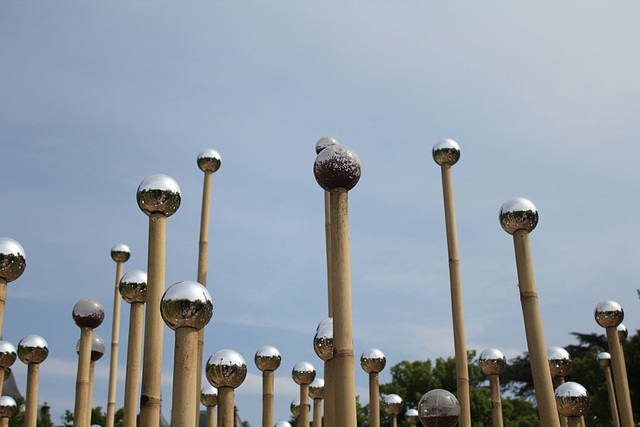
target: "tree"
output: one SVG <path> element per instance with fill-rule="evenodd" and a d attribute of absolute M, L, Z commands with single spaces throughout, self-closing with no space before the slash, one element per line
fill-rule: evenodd
<path fill-rule="evenodd" d="M 12 417 L 9 418 L 9 427 L 20 427 L 24 426 L 25 411 L 17 410 Z M 36 422 L 37 427 L 54 427 L 50 417 L 47 413 L 40 412 L 38 415 L 38 418 Z M 24 399 L 17 399 L 16 402 L 17 407 L 20 408 L 20 406 L 24 404 Z"/>
<path fill-rule="evenodd" d="M 91 419 L 90 424 L 94 426 L 94 424 L 103 426 L 106 425 L 106 412 L 103 412 L 101 405 L 96 407 L 92 408 L 91 415 Z M 74 413 L 68 410 L 65 410 L 65 413 L 62 418 L 64 427 L 73 427 L 74 419 Z M 114 427 L 122 427 L 123 423 L 123 408 L 120 408 L 115 412 L 114 417 Z"/>

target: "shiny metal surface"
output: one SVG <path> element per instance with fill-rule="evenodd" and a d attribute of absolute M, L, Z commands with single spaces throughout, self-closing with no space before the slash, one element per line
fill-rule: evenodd
<path fill-rule="evenodd" d="M 192 281 L 180 281 L 170 286 L 165 292 L 161 299 L 160 306 L 161 314 L 164 321 L 171 329 L 175 330 L 182 327 L 190 327 L 199 330 L 203 328 L 209 322 L 212 317 L 214 308 L 210 294 L 206 288 L 198 282 Z"/>
<path fill-rule="evenodd" d="M 323 399 L 324 397 L 324 387 L 325 383 L 323 379 L 321 378 L 316 377 L 309 385 L 309 396 L 313 399 Z"/>
<path fill-rule="evenodd" d="M 624 343 L 625 342 L 628 336 L 628 331 L 626 327 L 621 322 L 616 328 L 618 333 L 619 339 L 621 343 Z"/>
<path fill-rule="evenodd" d="M 213 386 L 209 384 L 205 384 L 201 389 L 200 402 L 206 407 L 215 407 L 218 403 L 218 396 L 217 389 Z"/>
<path fill-rule="evenodd" d="M 269 345 L 265 345 L 260 348 L 255 354 L 254 361 L 256 365 L 260 371 L 273 371 L 277 370 L 281 363 L 281 355 L 279 351 L 274 347 Z"/>
<path fill-rule="evenodd" d="M 418 410 L 416 409 L 408 409 L 405 413 L 405 419 L 409 424 L 416 425 L 420 422 Z"/>
<path fill-rule="evenodd" d="M 499 220 L 502 227 L 507 233 L 512 234 L 519 230 L 523 230 L 530 232 L 534 230 L 538 222 L 539 218 L 537 209 L 531 201 L 522 197 L 517 197 L 506 201 L 500 208 L 499 216 Z"/>
<path fill-rule="evenodd" d="M 99 301 L 93 298 L 84 298 L 76 303 L 73 309 L 72 314 L 74 320 L 77 326 L 81 327 L 88 327 L 93 329 L 99 326 L 103 322 L 105 315 L 104 307 L 102 305 Z"/>
<path fill-rule="evenodd" d="M 45 339 L 37 335 L 28 335 L 19 342 L 17 352 L 19 358 L 24 364 L 41 363 L 47 358 L 49 351 L 48 345 Z"/>
<path fill-rule="evenodd" d="M 0 369 L 4 369 L 8 368 L 13 365 L 17 357 L 16 349 L 14 345 L 8 341 L 0 340 Z"/>
<path fill-rule="evenodd" d="M 220 168 L 221 164 L 221 159 L 220 155 L 216 150 L 210 149 L 205 149 L 198 155 L 197 160 L 197 164 L 200 169 L 204 172 L 216 172 Z"/>
<path fill-rule="evenodd" d="M 420 420 L 425 427 L 452 427 L 457 425 L 460 413 L 460 407 L 457 398 L 451 393 L 442 389 L 434 389 L 424 394 L 419 403 L 418 410 Z"/>
<path fill-rule="evenodd" d="M 331 360 L 333 357 L 334 348 L 333 339 L 333 322 L 326 322 L 322 327 L 316 331 L 313 342 L 314 350 L 318 356 L 321 360 L 326 361 Z"/>
<path fill-rule="evenodd" d="M 131 270 L 123 275 L 119 283 L 119 292 L 124 300 L 129 303 L 146 303 L 147 283 L 147 273 L 140 270 Z"/>
<path fill-rule="evenodd" d="M 292 370 L 292 377 L 295 383 L 299 385 L 308 385 L 312 383 L 316 376 L 316 372 L 314 366 L 310 363 L 305 361 L 301 361 L 294 366 Z"/>
<path fill-rule="evenodd" d="M 111 250 L 111 255 L 112 259 L 116 262 L 125 262 L 129 259 L 131 254 L 130 249 L 127 245 L 119 243 L 113 246 Z"/>
<path fill-rule="evenodd" d="M 223 387 L 228 387 L 235 388 L 242 384 L 247 374 L 247 366 L 243 357 L 236 351 L 229 349 L 223 349 L 214 353 L 209 359 L 206 364 L 205 371 L 206 376 L 209 383 L 218 388 Z"/>
<path fill-rule="evenodd" d="M 4 371 L 3 382 L 7 380 L 11 375 L 11 368 L 5 368 Z"/>
<path fill-rule="evenodd" d="M 595 319 L 598 324 L 599 325 L 604 328 L 612 327 L 616 327 L 624 320 L 624 312 L 620 304 L 611 300 L 605 300 L 598 303 L 595 309 L 594 314 Z"/>
<path fill-rule="evenodd" d="M 98 335 L 94 332 L 92 335 L 92 339 L 91 354 L 90 359 L 94 362 L 98 360 L 104 355 L 106 346 L 104 340 Z M 76 346 L 76 353 L 79 354 L 81 342 L 81 340 L 78 340 Z"/>
<path fill-rule="evenodd" d="M 17 405 L 14 399 L 9 396 L 3 395 L 0 399 L 0 418 L 9 418 L 14 415 L 17 409 Z"/>
<path fill-rule="evenodd" d="M 370 348 L 365 350 L 362 354 L 360 358 L 360 363 L 363 370 L 367 373 L 378 373 L 382 371 L 386 365 L 386 358 L 383 352 L 376 348 Z"/>
<path fill-rule="evenodd" d="M 301 413 L 300 397 L 295 397 L 292 401 L 290 405 L 290 409 L 292 414 L 296 417 L 299 417 Z"/>
<path fill-rule="evenodd" d="M 334 145 L 339 145 L 339 143 L 334 137 L 328 136 L 327 136 L 320 138 L 317 142 L 315 147 L 316 153 L 317 154 L 318 154 L 322 151 L 329 146 Z"/>
<path fill-rule="evenodd" d="M 581 417 L 586 413 L 589 407 L 590 397 L 585 387 L 575 382 L 566 382 L 555 388 L 555 395 L 558 412 L 565 417 Z"/>
<path fill-rule="evenodd" d="M 289 422 L 284 420 L 277 421 L 274 427 L 292 427 L 290 423 Z"/>
<path fill-rule="evenodd" d="M 568 352 L 564 348 L 556 346 L 552 346 L 547 349 L 547 354 L 551 376 L 554 377 L 566 377 L 570 373 L 572 365 L 572 361 L 570 356 Z"/>
<path fill-rule="evenodd" d="M 16 241 L 8 237 L 0 237 L 0 278 L 4 279 L 7 282 L 12 282 L 22 275 L 26 267 L 26 255 L 23 247 Z"/>
<path fill-rule="evenodd" d="M 481 369 L 485 375 L 500 375 L 504 369 L 506 365 L 506 359 L 504 355 L 499 349 L 489 348 L 482 351 L 479 357 L 478 362 Z"/>
<path fill-rule="evenodd" d="M 611 361 L 611 357 L 610 353 L 606 352 L 600 352 L 597 357 L 598 362 L 602 367 L 606 367 L 610 366 Z"/>
<path fill-rule="evenodd" d="M 168 217 L 174 214 L 179 208 L 181 201 L 181 191 L 177 182 L 172 178 L 163 174 L 156 174 L 148 177 L 142 181 L 137 190 L 137 202 L 140 208 L 145 214 L 149 215 L 157 213 Z"/>
<path fill-rule="evenodd" d="M 432 153 L 433 158 L 438 165 L 448 164 L 452 166 L 459 160 L 460 156 L 460 148 L 457 142 L 452 139 L 446 138 L 439 141 L 433 146 Z"/>
<path fill-rule="evenodd" d="M 395 394 L 390 394 L 385 396 L 382 403 L 383 408 L 386 414 L 391 415 L 396 415 L 400 414 L 403 409 L 403 400 L 399 395 Z"/>
<path fill-rule="evenodd" d="M 334 188 L 343 188 L 348 191 L 352 189 L 358 182 L 361 176 L 361 163 L 356 153 L 347 147 L 340 145 L 332 145 L 327 147 L 318 154 L 314 164 L 314 173 L 316 180 L 321 187 L 328 191 Z"/>
<path fill-rule="evenodd" d="M 330 317 L 328 317 L 324 319 L 317 325 L 316 332 L 325 327 L 330 326 L 333 328 L 333 319 Z"/>

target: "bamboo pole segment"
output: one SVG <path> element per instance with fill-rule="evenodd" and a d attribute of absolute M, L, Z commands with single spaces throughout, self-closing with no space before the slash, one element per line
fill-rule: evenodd
<path fill-rule="evenodd" d="M 324 417 L 324 424 L 327 426 L 335 426 L 335 423 L 329 424 L 335 414 L 335 394 L 327 391 L 334 391 L 333 358 L 334 347 L 333 344 L 333 319 L 330 316 L 319 323 L 314 338 L 314 350 L 320 359 L 324 361 L 325 375 L 329 374 L 324 381 L 323 395 L 325 400 Z M 333 410 L 329 410 L 329 399 L 332 399 L 332 406 Z"/>
<path fill-rule="evenodd" d="M 87 425 L 91 425 L 92 405 L 92 401 L 94 385 L 95 369 L 95 362 L 101 358 L 104 354 L 106 349 L 104 341 L 98 334 L 92 333 L 89 373 L 88 389 L 87 408 Z M 78 341 L 76 348 L 79 355 L 80 347 L 80 341 Z"/>
<path fill-rule="evenodd" d="M 564 383 L 564 378 L 570 373 L 572 364 L 571 358 L 568 352 L 562 347 L 553 346 L 548 348 L 547 352 L 547 356 L 554 390 Z M 568 421 L 566 417 L 560 414 L 560 422 L 562 427 L 568 427 Z"/>
<path fill-rule="evenodd" d="M 503 419 L 499 376 L 503 371 L 506 365 L 506 359 L 503 353 L 496 349 L 486 349 L 479 355 L 479 365 L 484 374 L 489 377 L 492 408 L 492 417 L 493 427 L 503 427 Z"/>
<path fill-rule="evenodd" d="M 207 379 L 209 383 L 218 389 L 218 427 L 233 427 L 234 419 L 234 389 L 240 386 L 246 377 L 247 373 L 247 366 L 243 357 L 236 351 L 229 349 L 223 349 L 214 353 L 209 359 L 206 364 L 205 370 Z"/>
<path fill-rule="evenodd" d="M 415 409 L 410 409 L 405 412 L 405 419 L 409 425 L 411 427 L 416 427 L 420 421 L 418 411 Z"/>
<path fill-rule="evenodd" d="M 301 413 L 298 419 L 296 427 L 310 427 L 310 419 L 309 386 L 314 380 L 316 376 L 316 372 L 315 369 L 311 363 L 302 361 L 296 364 L 292 370 L 292 378 L 296 384 L 300 386 L 300 408 Z"/>
<path fill-rule="evenodd" d="M 207 427 L 216 427 L 216 406 L 218 403 L 218 394 L 216 388 L 209 384 L 205 384 L 201 390 L 200 401 L 207 409 L 206 410 Z"/>
<path fill-rule="evenodd" d="M 396 394 L 390 394 L 384 397 L 383 405 L 385 412 L 390 418 L 390 427 L 397 427 L 397 415 L 402 411 L 403 407 L 403 401 L 401 397 Z"/>
<path fill-rule="evenodd" d="M 47 358 L 49 351 L 47 342 L 41 337 L 37 335 L 30 335 L 23 338 L 18 345 L 18 349 L 17 354 L 21 361 L 28 365 L 27 376 L 27 388 L 25 402 L 25 410 L 24 427 L 36 427 L 38 410 L 38 397 L 39 365 Z"/>
<path fill-rule="evenodd" d="M 589 396 L 587 390 L 580 384 L 573 382 L 565 382 L 556 388 L 554 393 L 559 413 L 566 418 L 568 427 L 578 427 L 582 426 L 584 421 L 583 416 L 587 412 L 589 405 Z"/>
<path fill-rule="evenodd" d="M 17 354 L 16 349 L 14 345 L 8 341 L 0 340 L 0 370 L 5 378 L 0 382 L 0 396 L 1 396 L 3 385 L 4 380 L 6 377 L 4 374 L 13 364 L 17 358 Z"/>
<path fill-rule="evenodd" d="M 0 399 L 0 427 L 9 427 L 9 418 L 13 416 L 17 409 L 17 405 L 15 401 L 12 397 L 8 396 L 2 396 Z"/>
<path fill-rule="evenodd" d="M 614 427 L 620 427 L 620 419 L 618 414 L 618 410 L 613 381 L 610 365 L 611 361 L 611 357 L 610 353 L 606 352 L 602 352 L 598 354 L 597 359 L 601 367 L 603 367 L 608 394 L 609 400 L 612 419 Z"/>
<path fill-rule="evenodd" d="M 457 385 L 457 395 L 460 406 L 460 427 L 471 427 L 468 364 L 461 283 L 460 262 L 458 252 L 458 244 L 451 168 L 460 158 L 460 149 L 457 143 L 451 139 L 444 139 L 437 142 L 433 147 L 432 154 L 436 163 L 441 166 L 443 195 L 448 252 L 450 281 L 450 287 L 456 367 Z"/>
<path fill-rule="evenodd" d="M 0 237 L 0 338 L 2 335 L 2 329 L 4 312 L 6 301 L 7 284 L 15 280 L 21 276 L 26 267 L 26 257 L 24 249 L 18 242 L 13 239 L 6 237 Z"/>
<path fill-rule="evenodd" d="M 263 372 L 263 394 L 262 417 L 262 427 L 273 427 L 274 411 L 274 371 L 277 370 L 281 363 L 281 356 L 279 351 L 273 346 L 266 345 L 260 348 L 255 354 L 254 361 L 259 370 Z"/>
<path fill-rule="evenodd" d="M 218 400 L 218 404 L 219 408 L 218 413 L 218 418 L 217 422 L 219 427 L 232 427 L 234 424 L 234 399 L 235 389 L 230 387 L 220 387 L 218 390 L 219 395 Z"/>
<path fill-rule="evenodd" d="M 316 377 L 313 381 L 309 386 L 309 395 L 313 401 L 313 420 L 312 427 L 322 427 L 322 401 L 324 397 L 324 391 L 325 383 L 323 379 Z"/>
<path fill-rule="evenodd" d="M 376 348 L 371 348 L 364 351 L 360 358 L 360 364 L 363 370 L 369 374 L 369 421 L 370 427 L 380 427 L 380 406 L 379 383 L 379 373 L 383 370 L 386 365 L 386 358 L 383 352 Z"/>

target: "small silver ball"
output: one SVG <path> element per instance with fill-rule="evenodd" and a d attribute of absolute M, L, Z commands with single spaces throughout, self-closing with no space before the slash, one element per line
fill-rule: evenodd
<path fill-rule="evenodd" d="M 317 141 L 315 148 L 316 152 L 316 154 L 318 154 L 322 151 L 329 146 L 335 145 L 339 145 L 339 142 L 334 138 L 330 136 L 326 136 L 321 138 Z"/>
<path fill-rule="evenodd" d="M 210 149 L 205 149 L 198 155 L 197 160 L 198 167 L 204 172 L 216 172 L 220 168 L 221 164 L 221 159 L 220 155 L 216 150 Z"/>
<path fill-rule="evenodd" d="M 323 328 L 327 326 L 331 326 L 332 329 L 333 325 L 333 321 L 332 317 L 328 317 L 319 322 L 319 323 L 316 329 L 316 332 Z"/>
<path fill-rule="evenodd" d="M 343 188 L 348 191 L 352 189 L 358 182 L 361 176 L 361 163 L 356 153 L 347 147 L 339 145 L 332 145 L 327 147 L 318 154 L 314 164 L 314 173 L 317 183 L 324 189 L 329 191 L 335 188 Z"/>
<path fill-rule="evenodd" d="M 603 328 L 616 327 L 621 323 L 624 317 L 624 312 L 620 304 L 614 301 L 608 300 L 599 302 L 595 309 L 594 316 L 597 323 Z"/>
<path fill-rule="evenodd" d="M 296 417 L 299 417 L 301 413 L 300 397 L 295 397 L 292 401 L 290 405 L 290 409 L 292 414 Z"/>
<path fill-rule="evenodd" d="M 385 413 L 389 415 L 393 415 L 397 416 L 402 411 L 403 407 L 403 401 L 401 397 L 396 394 L 390 394 L 384 397 L 383 406 Z"/>
<path fill-rule="evenodd" d="M 12 282 L 22 275 L 26 267 L 26 255 L 23 247 L 16 241 L 8 237 L 0 237 L 0 278 L 4 279 L 7 282 Z"/>
<path fill-rule="evenodd" d="M 626 327 L 621 322 L 616 328 L 618 333 L 619 339 L 622 345 L 622 343 L 627 340 L 628 335 L 628 331 Z"/>
<path fill-rule="evenodd" d="M 420 421 L 419 416 L 418 410 L 416 409 L 408 409 L 405 413 L 405 420 L 411 425 L 412 425 L 416 426 L 419 421 Z"/>
<path fill-rule="evenodd" d="M 205 384 L 201 390 L 200 402 L 206 407 L 215 407 L 218 403 L 218 396 L 217 389 L 213 386 L 209 384 Z"/>
<path fill-rule="evenodd" d="M 179 208 L 181 201 L 181 191 L 177 182 L 172 178 L 163 174 L 156 174 L 148 177 L 142 181 L 137 190 L 137 201 L 140 208 L 146 215 L 161 214 L 168 217 L 174 214 Z"/>
<path fill-rule="evenodd" d="M 92 335 L 91 352 L 90 359 L 94 362 L 100 359 L 104 355 L 106 348 L 104 340 L 97 334 L 93 333 Z M 81 340 L 77 340 L 76 349 L 77 355 L 80 351 Z"/>
<path fill-rule="evenodd" d="M 19 342 L 17 352 L 18 356 L 23 363 L 28 364 L 36 363 L 37 364 L 41 363 L 47 358 L 49 351 L 47 342 L 41 336 L 35 335 L 28 335 Z"/>
<path fill-rule="evenodd" d="M 325 381 L 321 378 L 316 377 L 309 386 L 309 396 L 313 399 L 323 399 L 324 397 L 324 389 Z"/>
<path fill-rule="evenodd" d="M 478 361 L 479 365 L 481 369 L 485 375 L 500 375 L 503 371 L 506 365 L 506 359 L 503 353 L 499 350 L 490 348 L 483 351 L 480 355 Z"/>
<path fill-rule="evenodd" d="M 453 427 L 457 425 L 460 413 L 460 407 L 457 398 L 451 393 L 442 389 L 434 389 L 424 394 L 419 403 L 418 409 L 420 420 L 425 427 Z"/>
<path fill-rule="evenodd" d="M 260 371 L 273 371 L 277 370 L 281 363 L 282 358 L 280 352 L 274 347 L 269 345 L 265 345 L 260 348 L 256 353 L 254 359 L 256 365 Z"/>
<path fill-rule="evenodd" d="M 111 255 L 112 259 L 116 262 L 120 262 L 124 263 L 129 259 L 131 254 L 130 250 L 128 246 L 120 243 L 113 246 L 111 250 Z"/>
<path fill-rule="evenodd" d="M 566 377 L 570 373 L 572 365 L 572 361 L 570 356 L 568 352 L 564 348 L 556 346 L 548 347 L 547 354 L 550 371 L 552 377 Z"/>
<path fill-rule="evenodd" d="M 299 385 L 309 385 L 315 379 L 316 373 L 314 366 L 311 363 L 304 361 L 297 363 L 292 370 L 292 377 L 295 383 Z"/>
<path fill-rule="evenodd" d="M 140 270 L 131 270 L 123 275 L 119 283 L 119 292 L 124 300 L 129 303 L 146 303 L 147 294 L 147 273 Z"/>
<path fill-rule="evenodd" d="M 3 395 L 0 399 L 0 418 L 9 418 L 14 415 L 17 409 L 17 405 L 14 399 L 7 395 Z"/>
<path fill-rule="evenodd" d="M 610 366 L 611 361 L 611 357 L 610 353 L 606 352 L 600 352 L 597 357 L 598 362 L 602 367 L 606 367 Z"/>
<path fill-rule="evenodd" d="M 332 321 L 324 323 L 316 332 L 313 343 L 315 352 L 321 360 L 326 361 L 331 360 L 333 357 L 334 348 L 333 337 L 333 325 Z"/>
<path fill-rule="evenodd" d="M 499 213 L 499 218 L 501 226 L 507 233 L 512 234 L 519 230 L 523 230 L 530 232 L 534 230 L 538 223 L 539 217 L 537 209 L 531 201 L 525 198 L 519 197 L 506 201 L 502 206 Z"/>
<path fill-rule="evenodd" d="M 284 420 L 277 421 L 274 427 L 292 427 L 290 423 L 289 422 Z"/>
<path fill-rule="evenodd" d="M 581 417 L 586 413 L 589 407 L 590 399 L 589 395 L 585 387 L 575 382 L 566 382 L 555 388 L 555 395 L 558 411 L 562 415 L 566 417 Z"/>
<path fill-rule="evenodd" d="M 74 320 L 77 326 L 82 327 L 80 328 L 87 327 L 93 329 L 99 326 L 103 322 L 105 315 L 104 307 L 102 305 L 98 300 L 91 298 L 84 298 L 76 303 L 73 309 L 72 314 Z"/>
<path fill-rule="evenodd" d="M 17 357 L 16 349 L 14 345 L 8 341 L 0 340 L 0 369 L 6 369 L 13 365 Z"/>
<path fill-rule="evenodd" d="M 236 351 L 229 349 L 223 349 L 214 353 L 209 359 L 206 364 L 205 372 L 208 382 L 217 388 L 224 387 L 236 388 L 242 384 L 247 374 L 247 366 L 243 357 Z"/>
<path fill-rule="evenodd" d="M 452 139 L 446 138 L 439 141 L 433 146 L 432 153 L 433 158 L 438 165 L 448 164 L 452 166 L 457 163 L 460 157 L 460 148 L 457 142 Z"/>
<path fill-rule="evenodd" d="M 369 348 L 363 352 L 360 359 L 360 363 L 363 370 L 367 373 L 378 373 L 382 371 L 386 365 L 386 358 L 383 352 L 376 348 Z"/>
<path fill-rule="evenodd" d="M 170 286 L 165 292 L 161 299 L 160 306 L 162 318 L 169 327 L 174 330 L 183 327 L 190 327 L 199 330 L 203 328 L 209 322 L 212 317 L 214 308 L 210 294 L 206 288 L 198 282 L 192 281 L 180 281 Z"/>

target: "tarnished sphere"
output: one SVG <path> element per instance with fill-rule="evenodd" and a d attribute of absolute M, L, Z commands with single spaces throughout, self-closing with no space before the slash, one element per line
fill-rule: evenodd
<path fill-rule="evenodd" d="M 0 340 L 0 369 L 4 369 L 8 368 L 13 365 L 17 357 L 16 349 L 14 345 L 8 341 Z"/>
<path fill-rule="evenodd" d="M 386 358 L 383 352 L 376 348 L 369 348 L 363 352 L 360 358 L 360 363 L 363 370 L 367 373 L 378 373 L 382 371 L 386 365 Z"/>
<path fill-rule="evenodd" d="M 316 372 L 314 367 L 311 363 L 304 361 L 296 363 L 292 370 L 292 377 L 295 383 L 299 385 L 308 385 L 312 383 L 316 376 Z"/>
<path fill-rule="evenodd" d="M 432 153 L 433 158 L 438 165 L 448 164 L 452 166 L 459 160 L 460 156 L 460 148 L 457 142 L 452 139 L 446 138 L 439 141 L 433 146 Z"/>
<path fill-rule="evenodd" d="M 215 407 L 218 403 L 218 396 L 217 389 L 213 386 L 209 384 L 205 384 L 201 389 L 200 402 L 206 407 Z"/>
<path fill-rule="evenodd" d="M 318 154 L 326 148 L 333 145 L 339 145 L 339 143 L 334 137 L 328 136 L 327 136 L 320 138 L 317 142 L 315 147 L 316 153 L 317 154 Z"/>
<path fill-rule="evenodd" d="M 119 283 L 119 292 L 124 300 L 129 303 L 145 303 L 147 296 L 147 282 L 148 278 L 146 272 L 139 270 L 131 270 L 123 275 Z"/>
<path fill-rule="evenodd" d="M 12 282 L 22 275 L 26 267 L 26 255 L 23 247 L 16 241 L 8 237 L 0 237 L 0 278 L 4 279 L 7 282 Z"/>
<path fill-rule="evenodd" d="M 417 426 L 418 422 L 420 421 L 419 416 L 418 410 L 416 409 L 410 409 L 405 412 L 405 419 L 410 425 Z"/>
<path fill-rule="evenodd" d="M 17 409 L 17 405 L 14 399 L 9 396 L 5 395 L 0 398 L 0 418 L 9 418 L 14 415 Z"/>
<path fill-rule="evenodd" d="M 92 335 L 91 354 L 90 359 L 94 362 L 98 360 L 104 355 L 106 347 L 103 339 L 97 334 L 93 333 Z M 79 355 L 80 350 L 81 340 L 78 340 L 76 347 L 76 351 Z"/>
<path fill-rule="evenodd" d="M 224 387 L 236 388 L 242 384 L 247 374 L 247 366 L 243 357 L 236 351 L 229 349 L 223 349 L 214 353 L 209 359 L 206 364 L 205 372 L 208 382 L 217 388 Z"/>
<path fill-rule="evenodd" d="M 502 227 L 507 233 L 512 234 L 519 230 L 523 230 L 530 232 L 534 230 L 539 220 L 538 212 L 534 204 L 528 199 L 520 197 L 516 197 L 505 202 L 502 206 L 499 213 L 499 220 Z"/>
<path fill-rule="evenodd" d="M 318 378 L 316 377 L 309 386 L 309 396 L 313 399 L 323 399 L 324 397 L 324 387 L 325 383 L 323 379 L 322 378 Z"/>
<path fill-rule="evenodd" d="M 594 316 L 597 323 L 603 328 L 616 327 L 621 323 L 624 317 L 624 312 L 620 304 L 614 301 L 608 300 L 599 302 L 595 309 Z"/>
<path fill-rule="evenodd" d="M 146 215 L 161 214 L 168 217 L 174 214 L 179 208 L 181 201 L 181 191 L 177 182 L 172 178 L 163 174 L 156 174 L 148 177 L 142 181 L 137 190 L 137 201 L 140 208 Z"/>
<path fill-rule="evenodd" d="M 552 377 L 566 377 L 570 373 L 572 365 L 572 361 L 570 356 L 568 352 L 564 348 L 556 346 L 548 347 L 547 354 L 550 371 Z"/>
<path fill-rule="evenodd" d="M 216 150 L 210 149 L 205 149 L 198 155 L 197 160 L 198 167 L 204 172 L 216 172 L 220 168 L 221 164 L 221 159 L 220 155 Z"/>
<path fill-rule="evenodd" d="M 589 407 L 590 399 L 589 395 L 585 387 L 575 382 L 568 381 L 562 384 L 555 389 L 555 395 L 558 412 L 565 417 L 581 417 L 586 413 Z"/>
<path fill-rule="evenodd" d="M 442 389 L 434 389 L 424 394 L 419 403 L 418 410 L 420 420 L 425 427 L 452 427 L 457 425 L 460 414 L 460 407 L 457 398 L 451 393 Z"/>
<path fill-rule="evenodd" d="M 506 365 L 506 359 L 504 355 L 500 350 L 491 348 L 490 349 L 486 349 L 480 354 L 478 362 L 481 369 L 485 375 L 500 375 L 504 369 Z"/>
<path fill-rule="evenodd" d="M 273 371 L 277 370 L 281 363 L 281 355 L 278 350 L 274 347 L 269 345 L 265 345 L 260 348 L 256 353 L 254 359 L 256 365 L 260 371 Z"/>
<path fill-rule="evenodd" d="M 169 327 L 174 330 L 183 327 L 190 327 L 199 330 L 203 328 L 210 320 L 213 314 L 213 303 L 210 294 L 206 288 L 198 282 L 192 281 L 180 281 L 170 286 L 165 292 L 161 299 L 160 306 L 162 318 Z"/>
<path fill-rule="evenodd" d="M 611 357 L 610 353 L 606 352 L 600 352 L 597 357 L 598 362 L 602 367 L 606 367 L 610 366 L 611 361 Z"/>
<path fill-rule="evenodd" d="M 17 352 L 18 356 L 23 363 L 28 364 L 36 363 L 37 364 L 42 363 L 47 357 L 49 352 L 48 345 L 45 339 L 37 335 L 28 335 L 19 342 Z"/>
<path fill-rule="evenodd" d="M 617 330 L 620 342 L 622 343 L 627 339 L 628 335 L 628 331 L 626 327 L 622 323 L 617 326 Z"/>
<path fill-rule="evenodd" d="M 111 249 L 111 255 L 112 259 L 116 262 L 125 262 L 129 259 L 131 254 L 130 249 L 127 245 L 121 243 L 114 245 Z"/>
<path fill-rule="evenodd" d="M 334 348 L 333 339 L 333 326 L 332 322 L 327 322 L 321 327 L 317 330 L 314 339 L 314 349 L 316 353 L 321 360 L 326 361 L 331 360 L 333 357 Z"/>
<path fill-rule="evenodd" d="M 343 188 L 348 191 L 352 189 L 358 182 L 361 176 L 361 164 L 357 154 L 347 147 L 340 145 L 332 145 L 327 147 L 318 154 L 314 164 L 314 173 L 317 183 L 324 189 L 329 191 L 335 188 Z"/>
<path fill-rule="evenodd" d="M 74 320 L 77 326 L 82 327 L 80 328 L 87 327 L 93 329 L 99 326 L 103 322 L 105 315 L 104 307 L 102 305 L 98 300 L 91 298 L 84 298 L 76 303 L 73 309 L 72 314 Z"/>
<path fill-rule="evenodd" d="M 292 401 L 290 405 L 290 409 L 292 414 L 296 417 L 299 417 L 301 413 L 300 397 L 295 397 Z"/>
<path fill-rule="evenodd" d="M 403 408 L 403 400 L 399 395 L 395 394 L 390 394 L 384 397 L 383 403 L 383 407 L 386 414 L 391 415 L 399 415 Z"/>

